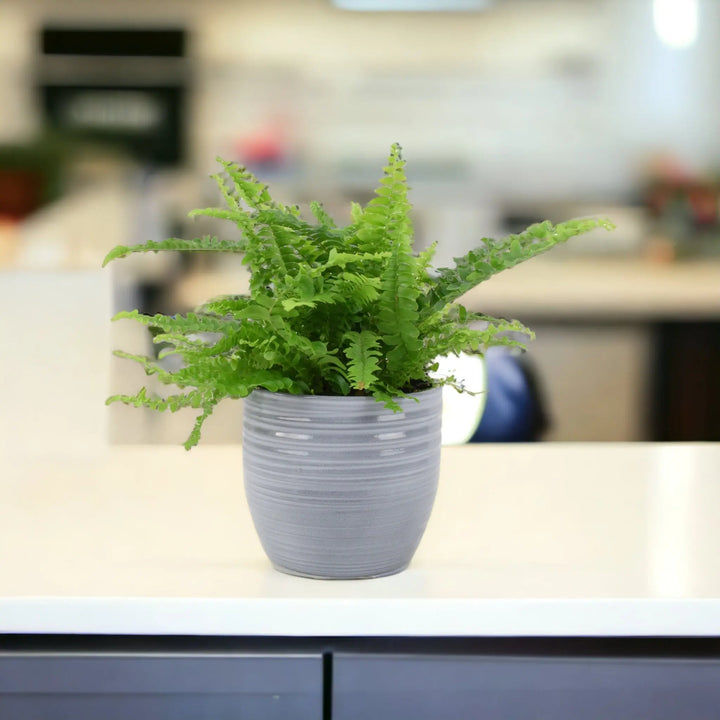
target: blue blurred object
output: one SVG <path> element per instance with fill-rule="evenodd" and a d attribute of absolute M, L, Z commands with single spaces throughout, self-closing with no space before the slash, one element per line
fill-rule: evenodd
<path fill-rule="evenodd" d="M 548 420 L 537 373 L 527 355 L 516 355 L 504 348 L 491 348 L 485 355 L 487 379 L 487 395 L 485 408 L 480 422 L 469 442 L 530 442 L 539 440 L 548 425 Z"/>

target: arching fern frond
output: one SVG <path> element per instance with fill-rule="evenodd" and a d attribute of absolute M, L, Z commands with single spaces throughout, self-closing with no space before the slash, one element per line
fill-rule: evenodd
<path fill-rule="evenodd" d="M 582 219 L 568 221 L 554 226 L 549 222 L 535 224 L 522 233 L 508 236 L 498 241 L 485 239 L 480 247 L 469 252 L 465 256 L 456 259 L 454 267 L 440 269 L 436 278 L 432 282 L 423 303 L 428 312 L 432 312 L 454 301 L 466 292 L 492 276 L 519 263 L 536 256 L 573 237 L 600 227 L 610 230 L 615 227 L 606 219 Z"/>
<path fill-rule="evenodd" d="M 156 327 L 168 333 L 194 334 L 199 333 L 224 333 L 231 329 L 236 329 L 240 326 L 237 321 L 195 313 L 184 315 L 167 316 L 162 314 L 149 315 L 141 314 L 136 310 L 119 312 L 113 317 L 113 321 L 121 319 L 131 319 L 149 327 Z"/>
<path fill-rule="evenodd" d="M 212 413 L 218 401 L 214 400 L 209 400 L 204 404 L 202 414 L 197 417 L 192 430 L 189 436 L 183 445 L 186 450 L 189 450 L 198 444 L 201 436 L 202 428 L 205 422 Z"/>
<path fill-rule="evenodd" d="M 223 316 L 229 315 L 234 316 L 253 306 L 253 301 L 251 297 L 246 295 L 225 295 L 213 298 L 202 305 L 198 308 L 198 313 L 209 314 L 207 313 Z"/>
<path fill-rule="evenodd" d="M 186 394 L 177 394 L 166 397 L 162 397 L 148 394 L 147 388 L 143 387 L 134 395 L 114 395 L 106 399 L 107 405 L 117 402 L 138 407 L 145 407 L 162 412 L 168 410 L 172 412 L 176 412 L 181 409 L 189 407 L 197 409 L 201 407 L 204 401 L 204 397 L 202 393 L 198 391 L 192 391 Z"/>
<path fill-rule="evenodd" d="M 224 160 L 218 156 L 217 160 L 223 168 L 233 186 L 233 194 L 250 208 L 256 210 L 275 209 L 287 214 L 299 216 L 300 212 L 298 206 L 287 206 L 273 199 L 266 184 L 262 183 L 251 171 L 235 162 Z"/>
<path fill-rule="evenodd" d="M 131 246 L 120 245 L 113 248 L 106 256 L 102 264 L 103 268 L 113 260 L 123 258 L 134 253 L 141 253 L 167 251 L 196 252 L 216 252 L 241 253 L 245 250 L 242 244 L 233 241 L 221 240 L 216 237 L 205 236 L 191 240 L 172 238 L 158 242 L 152 241 Z"/>

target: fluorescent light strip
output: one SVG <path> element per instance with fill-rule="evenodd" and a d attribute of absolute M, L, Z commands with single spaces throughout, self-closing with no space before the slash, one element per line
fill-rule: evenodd
<path fill-rule="evenodd" d="M 333 4 L 342 10 L 379 12 L 387 11 L 396 12 L 432 12 L 455 11 L 474 11 L 486 9 L 491 5 L 493 0 L 333 0 Z"/>
<path fill-rule="evenodd" d="M 685 48 L 690 46 L 697 40 L 699 21 L 699 15 L 698 0 L 654 0 L 653 7 L 653 16 L 655 29 L 660 39 L 667 45 L 674 48 Z"/>

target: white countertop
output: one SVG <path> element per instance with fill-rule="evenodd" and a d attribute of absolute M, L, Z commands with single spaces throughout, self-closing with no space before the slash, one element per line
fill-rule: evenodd
<path fill-rule="evenodd" d="M 539 258 L 497 275 L 466 294 L 462 300 L 468 309 L 492 315 L 558 319 L 568 318 L 633 321 L 703 319 L 717 319 L 720 315 L 720 263 L 716 260 L 684 260 L 671 263 L 655 263 L 639 258 L 613 258 L 568 257 L 560 259 Z"/>
<path fill-rule="evenodd" d="M 178 447 L 119 447 L 81 459 L 71 454 L 29 459 L 26 454 L 0 456 L 0 633 L 59 633 L 324 636 L 680 636 L 720 636 L 720 445 L 546 445 L 445 447 L 437 502 L 425 537 L 409 570 L 393 577 L 361 581 L 314 581 L 284 575 L 272 570 L 255 537 L 242 489 L 241 448 L 229 446 L 202 446 L 188 453 Z"/>

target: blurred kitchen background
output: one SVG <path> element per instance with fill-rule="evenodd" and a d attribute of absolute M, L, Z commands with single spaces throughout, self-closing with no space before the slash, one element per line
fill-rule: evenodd
<path fill-rule="evenodd" d="M 4 0 L 0 9 L 0 385 L 0 437 L 13 444 L 75 446 L 107 437 L 114 443 L 183 441 L 191 425 L 187 415 L 163 415 L 101 403 L 110 392 L 133 392 L 147 381 L 139 367 L 110 356 L 110 347 L 149 352 L 146 331 L 129 322 L 109 324 L 113 311 L 138 307 L 149 313 L 186 311 L 212 295 L 242 291 L 246 280 L 242 267 L 214 256 L 135 256 L 99 271 L 103 255 L 114 245 L 210 233 L 232 238 L 233 227 L 186 218 L 190 208 L 219 204 L 211 174 L 218 155 L 247 164 L 267 180 L 279 198 L 295 203 L 318 199 L 342 220 L 349 217 L 349 200 L 367 201 L 393 140 L 403 145 L 412 192 L 418 248 L 437 240 L 439 266 L 487 238 L 514 231 L 538 220 L 603 214 L 617 223 L 616 233 L 600 231 L 484 284 L 467 298 L 471 309 L 521 319 L 538 333 L 527 355 L 549 421 L 542 440 L 720 440 L 720 2 L 713 0 L 239 0 L 125 0 Z M 225 402 L 206 425 L 205 442 L 240 442 L 241 403 Z"/>

